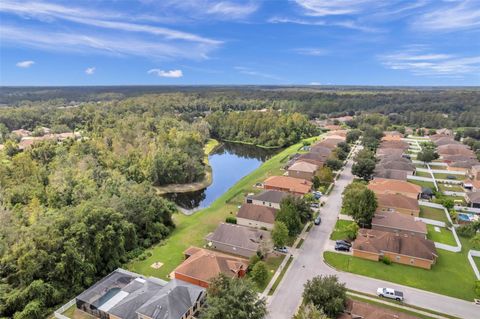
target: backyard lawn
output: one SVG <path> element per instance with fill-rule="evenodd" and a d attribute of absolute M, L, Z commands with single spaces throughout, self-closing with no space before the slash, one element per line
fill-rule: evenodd
<path fill-rule="evenodd" d="M 463 175 L 454 174 L 438 173 L 434 173 L 434 175 L 436 179 L 453 180 L 464 180 L 465 178 L 465 176 Z M 451 178 L 448 178 L 449 177 Z"/>
<path fill-rule="evenodd" d="M 429 172 L 417 171 L 415 172 L 415 176 L 430 178 L 432 178 L 431 174 Z"/>
<path fill-rule="evenodd" d="M 439 257 L 436 263 L 431 270 L 427 270 L 410 266 L 393 263 L 389 265 L 379 262 L 372 261 L 342 254 L 331 252 L 325 252 L 324 257 L 326 262 L 337 269 L 392 282 L 417 288 L 470 301 L 479 296 L 475 296 L 474 285 L 476 279 L 473 271 L 467 259 L 467 253 L 471 246 L 467 239 L 461 239 L 463 247 L 462 252 L 455 253 L 439 249 L 437 251 Z"/>
<path fill-rule="evenodd" d="M 428 168 L 427 165 L 418 163 L 416 163 L 414 164 L 416 168 L 422 168 L 427 169 Z"/>
<path fill-rule="evenodd" d="M 427 187 L 433 190 L 435 190 L 435 187 L 433 182 L 422 181 L 414 180 L 410 180 L 409 178 L 408 182 L 418 185 L 422 187 Z"/>
<path fill-rule="evenodd" d="M 435 226 L 431 225 L 427 225 L 427 232 L 428 230 L 427 238 L 435 242 L 437 242 L 449 245 L 455 246 L 457 245 L 454 238 L 453 234 L 449 229 L 442 227 L 438 227 L 440 231 L 440 232 L 435 231 Z"/>
<path fill-rule="evenodd" d="M 460 192 L 464 192 L 464 190 L 460 185 L 452 184 L 437 183 L 438 186 L 440 191 L 445 191 Z"/>
<path fill-rule="evenodd" d="M 480 271 L 480 257 L 473 257 L 473 259 L 477 267 L 477 269 L 479 269 Z"/>
<path fill-rule="evenodd" d="M 237 210 L 237 205 L 242 202 L 245 195 L 254 189 L 254 184 L 262 181 L 267 177 L 272 175 L 279 171 L 284 165 L 288 159 L 289 155 L 293 154 L 304 145 L 300 142 L 285 149 L 264 163 L 250 174 L 240 180 L 232 187 L 211 204 L 208 208 L 201 210 L 190 216 L 179 213 L 174 215 L 174 219 L 176 227 L 172 233 L 166 240 L 146 251 L 152 255 L 144 260 L 134 260 L 126 265 L 127 269 L 148 276 L 154 276 L 163 279 L 168 279 L 168 275 L 181 263 L 184 257 L 182 252 L 192 245 L 203 247 L 204 243 L 204 237 L 211 232 L 217 227 L 218 223 L 224 221 L 226 217 L 235 214 Z M 150 266 L 157 262 L 164 263 L 161 267 L 157 269 Z M 312 141 L 318 137 L 307 139 Z"/>
<path fill-rule="evenodd" d="M 347 239 L 347 233 L 346 228 L 353 223 L 355 223 L 353 221 L 343 220 L 337 220 L 335 227 L 333 231 L 330 236 L 331 241 L 332 240 L 336 240 Z"/>
<path fill-rule="evenodd" d="M 443 209 L 429 207 L 420 205 L 420 217 L 425 218 L 431 219 L 444 222 L 447 224 L 448 220 L 445 213 Z"/>

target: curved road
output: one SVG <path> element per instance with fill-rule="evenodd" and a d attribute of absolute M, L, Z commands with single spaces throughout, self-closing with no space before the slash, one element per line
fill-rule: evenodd
<path fill-rule="evenodd" d="M 321 211 L 322 224 L 311 229 L 301 248 L 295 254 L 295 258 L 273 296 L 268 299 L 268 319 L 291 319 L 300 303 L 304 283 L 313 277 L 319 275 L 337 275 L 340 281 L 346 283 L 347 288 L 366 293 L 375 294 L 377 287 L 391 287 L 403 291 L 408 304 L 467 319 L 480 318 L 480 307 L 470 302 L 388 282 L 349 273 L 337 271 L 323 262 L 323 253 L 328 243 L 330 234 L 335 224 L 341 207 L 342 199 L 341 195 L 344 189 L 353 179 L 351 172 L 352 160 L 349 160 Z"/>

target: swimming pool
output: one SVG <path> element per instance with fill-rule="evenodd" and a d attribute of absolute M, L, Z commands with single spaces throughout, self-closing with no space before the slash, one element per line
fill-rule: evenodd
<path fill-rule="evenodd" d="M 462 221 L 469 222 L 473 221 L 473 215 L 464 213 L 459 213 L 457 216 L 458 219 Z"/>

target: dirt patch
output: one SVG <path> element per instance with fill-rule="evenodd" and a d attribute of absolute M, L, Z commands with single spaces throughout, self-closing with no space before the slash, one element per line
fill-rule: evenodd
<path fill-rule="evenodd" d="M 164 264 L 160 262 L 156 262 L 152 264 L 151 267 L 152 268 L 156 269 L 160 269 L 163 265 Z"/>

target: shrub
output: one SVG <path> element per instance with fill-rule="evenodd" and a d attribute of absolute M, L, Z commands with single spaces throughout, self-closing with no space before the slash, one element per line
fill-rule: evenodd
<path fill-rule="evenodd" d="M 382 256 L 380 259 L 380 261 L 386 265 L 391 265 L 392 262 L 389 257 L 385 256 Z"/>
<path fill-rule="evenodd" d="M 348 239 L 353 240 L 355 240 L 357 236 L 357 234 L 359 227 L 356 223 L 352 223 L 346 227 L 346 232 Z"/>
<path fill-rule="evenodd" d="M 480 280 L 477 280 L 475 283 L 475 292 L 477 296 L 480 296 Z"/>
<path fill-rule="evenodd" d="M 227 217 L 226 218 L 226 223 L 235 224 L 237 224 L 237 219 L 234 217 L 229 216 Z"/>
<path fill-rule="evenodd" d="M 249 260 L 249 270 L 254 269 L 252 268 L 256 265 L 255 264 L 261 260 L 259 256 L 256 254 L 254 255 L 252 255 Z"/>

